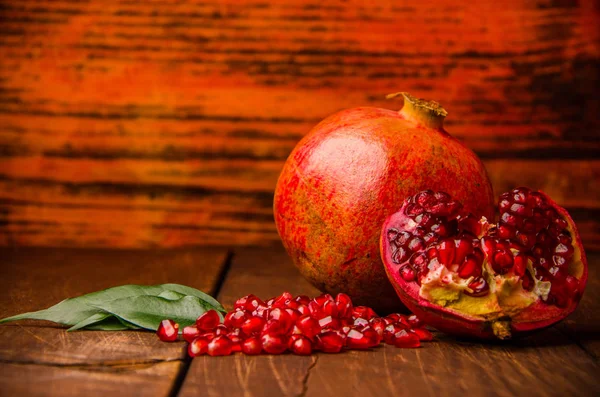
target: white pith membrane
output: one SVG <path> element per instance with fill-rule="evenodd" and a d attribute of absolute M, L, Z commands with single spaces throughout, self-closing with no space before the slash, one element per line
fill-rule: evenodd
<path fill-rule="evenodd" d="M 556 217 L 567 223 L 565 228 L 555 226 L 552 219 L 548 227 L 532 232 L 535 238 L 529 246 L 509 249 L 513 259 L 519 253 L 526 257 L 525 275 L 519 277 L 511 270 L 503 270 L 503 274 L 494 270 L 489 258 L 494 256 L 494 251 L 484 253 L 481 270 L 481 276 L 487 283 L 489 291 L 479 295 L 469 286 L 476 280 L 476 276 L 463 278 L 458 275 L 460 263 L 442 264 L 435 254 L 427 257 L 427 270 L 424 276 L 418 270 L 414 279 L 409 275 L 406 279 L 402 274 L 402 269 L 409 264 L 411 269 L 417 269 L 413 264 L 414 255 L 435 248 L 439 256 L 440 241 L 465 237 L 472 240 L 478 239 L 483 248 L 482 237 L 494 239 L 495 243 L 503 242 L 507 246 L 509 239 L 498 238 L 498 228 L 506 224 L 501 221 L 496 225 L 490 225 L 485 218 L 480 219 L 476 228 L 476 235 L 460 234 L 456 235 L 451 233 L 444 237 L 435 237 L 419 251 L 412 252 L 407 248 L 413 236 L 400 245 L 397 236 L 405 232 L 414 233 L 417 228 L 423 226 L 422 222 L 416 222 L 413 214 L 408 215 L 410 205 L 415 205 L 417 195 L 406 200 L 400 212 L 389 217 L 384 230 L 386 241 L 388 263 L 393 263 L 389 270 L 394 272 L 407 285 L 406 290 L 433 304 L 444 308 L 446 312 L 455 312 L 464 318 L 469 317 L 490 323 L 495 335 L 502 339 L 510 337 L 510 322 L 515 319 L 526 322 L 546 321 L 554 315 L 559 316 L 561 312 L 573 311 L 584 286 L 579 284 L 585 271 L 582 265 L 582 252 L 574 243 L 574 238 L 577 234 L 573 222 L 555 211 Z M 565 283 L 563 279 L 557 292 L 563 300 L 560 306 L 556 303 L 558 298 L 549 299 L 552 291 L 552 281 L 546 281 L 537 276 L 534 267 L 534 260 L 539 270 L 541 257 L 533 255 L 534 249 L 540 244 L 539 233 L 547 233 L 553 226 L 557 231 L 555 237 L 549 237 L 545 244 L 555 250 L 552 255 L 557 255 L 558 249 L 552 244 L 561 242 L 560 237 L 568 236 L 571 242 L 567 248 L 572 250 L 571 256 L 567 255 L 560 268 L 555 264 L 546 265 L 546 271 L 553 276 L 560 271 L 560 277 L 569 277 L 576 280 L 577 285 L 573 291 L 564 293 Z M 546 317 L 539 313 L 524 310 L 535 304 L 545 306 Z M 548 210 L 550 204 L 544 201 L 543 207 L 530 206 L 527 210 Z M 522 286 L 527 274 L 531 277 L 531 282 L 527 289 Z M 409 252 L 396 252 L 402 247 Z M 513 228 L 511 242 L 515 240 Z M 577 297 L 568 294 L 577 292 Z M 390 233 L 395 233 L 396 237 L 390 237 Z M 532 219 L 522 216 L 524 220 Z M 550 254 L 544 250 L 543 255 Z"/>

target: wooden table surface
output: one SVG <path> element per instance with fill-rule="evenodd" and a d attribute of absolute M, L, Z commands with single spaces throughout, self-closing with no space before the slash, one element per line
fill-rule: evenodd
<path fill-rule="evenodd" d="M 354 351 L 332 355 L 320 353 L 305 357 L 291 355 L 208 357 L 186 358 L 186 342 L 161 343 L 152 332 L 125 331 L 121 332 L 84 331 L 69 333 L 49 322 L 25 321 L 0 325 L 0 396 L 72 395 L 213 396 L 323 396 L 340 395 L 379 396 L 383 395 L 432 396 L 446 395 L 475 396 L 485 395 L 572 396 L 600 395 L 599 367 L 600 343 L 599 299 L 600 281 L 596 267 L 600 265 L 600 254 L 589 255 L 590 281 L 578 311 L 560 325 L 524 339 L 500 344 L 483 344 L 455 340 L 436 333 L 436 340 L 416 349 L 400 349 L 384 346 L 368 351 Z M 151 284 L 170 282 L 186 284 L 214 294 L 228 309 L 239 296 L 251 293 L 267 298 L 287 290 L 294 294 L 315 295 L 319 292 L 301 277 L 280 247 L 254 249 L 242 248 L 231 251 L 223 248 L 184 249 L 155 251 L 80 250 L 42 248 L 0 249 L 0 317 L 47 307 L 63 299 L 109 287 L 128 283 Z"/>

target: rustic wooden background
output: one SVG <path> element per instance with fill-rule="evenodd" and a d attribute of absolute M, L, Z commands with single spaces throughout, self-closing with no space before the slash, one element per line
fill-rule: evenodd
<path fill-rule="evenodd" d="M 298 140 L 319 120 L 338 109 L 362 105 L 399 108 L 402 103 L 384 101 L 385 94 L 402 90 L 440 101 L 449 111 L 446 126 L 484 159 L 497 193 L 521 184 L 543 189 L 570 210 L 581 229 L 587 249 L 600 249 L 600 4 L 599 0 L 423 1 L 240 1 L 62 0 L 58 1 L 2 0 L 0 4 L 0 245 L 29 245 L 99 247 L 170 247 L 190 245 L 265 245 L 278 240 L 272 217 L 272 194 L 282 164 Z"/>

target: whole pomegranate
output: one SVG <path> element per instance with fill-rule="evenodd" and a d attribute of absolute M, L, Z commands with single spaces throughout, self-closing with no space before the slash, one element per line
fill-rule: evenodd
<path fill-rule="evenodd" d="M 381 236 L 381 254 L 389 277 L 402 301 L 424 322 L 450 334 L 481 338 L 506 339 L 546 327 L 559 321 L 575 310 L 584 290 L 587 279 L 587 261 L 576 226 L 567 212 L 543 193 L 522 187 L 503 194 L 498 205 L 500 216 L 498 224 L 490 224 L 486 218 L 475 217 L 446 193 L 427 190 L 405 199 L 401 209 L 385 221 Z"/>
<path fill-rule="evenodd" d="M 278 181 L 274 198 L 274 212 L 277 229 L 287 251 L 302 274 L 320 290 L 331 294 L 346 293 L 359 305 L 368 305 L 383 313 L 404 309 L 386 276 L 379 252 L 379 237 L 382 225 L 387 216 L 398 210 L 404 198 L 425 189 L 434 187 L 448 192 L 462 202 L 467 210 L 479 216 L 491 216 L 493 212 L 492 188 L 483 165 L 475 154 L 443 129 L 442 122 L 447 113 L 435 102 L 417 99 L 406 93 L 398 93 L 404 96 L 404 106 L 400 112 L 377 108 L 363 107 L 344 110 L 330 116 L 313 128 L 298 144 L 287 159 Z"/>

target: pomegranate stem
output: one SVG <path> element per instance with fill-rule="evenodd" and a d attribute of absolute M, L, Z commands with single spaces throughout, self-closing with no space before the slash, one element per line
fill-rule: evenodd
<path fill-rule="evenodd" d="M 387 100 L 402 95 L 404 98 L 404 107 L 398 112 L 407 119 L 413 121 L 418 124 L 429 128 L 443 130 L 443 120 L 447 115 L 447 111 L 438 103 L 434 101 L 417 98 L 406 92 L 398 92 L 386 96 Z"/>

